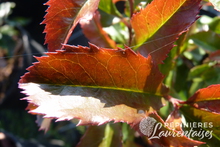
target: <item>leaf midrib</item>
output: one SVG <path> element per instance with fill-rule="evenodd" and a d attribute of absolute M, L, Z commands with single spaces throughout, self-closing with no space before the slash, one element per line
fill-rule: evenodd
<path fill-rule="evenodd" d="M 167 23 L 176 13 L 176 11 L 177 13 L 179 9 L 185 4 L 186 0 L 184 1 L 183 1 L 175 11 L 173 11 L 172 15 L 169 16 L 171 17 L 167 17 L 167 20 L 166 18 L 164 22 L 164 18 L 161 18 L 162 20 L 161 26 L 160 24 L 159 27 L 156 29 L 155 30 L 152 34 L 147 37 L 148 38 L 142 39 L 144 40 L 139 42 L 141 43 L 137 43 L 138 47 L 137 45 L 136 48 L 140 47 L 142 44 L 151 38 L 161 29 L 163 25 Z"/>
<path fill-rule="evenodd" d="M 124 88 L 116 87 L 100 86 L 93 86 L 77 85 L 71 85 L 55 84 L 41 83 L 37 83 L 40 84 L 55 85 L 60 86 L 64 86 L 79 87 L 89 88 L 98 89 L 103 89 L 112 90 L 123 91 L 130 92 L 139 93 L 145 95 L 151 95 L 158 96 L 162 97 L 164 95 L 157 92 L 153 93 L 155 92 L 149 92 L 141 90 L 136 89 L 132 89 Z"/>

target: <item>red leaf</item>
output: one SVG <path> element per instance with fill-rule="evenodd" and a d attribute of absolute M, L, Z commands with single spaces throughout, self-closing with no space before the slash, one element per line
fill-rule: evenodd
<path fill-rule="evenodd" d="M 73 30 L 76 26 L 78 22 L 82 19 L 90 20 L 92 18 L 93 14 L 98 7 L 99 0 L 79 0 L 75 1 L 71 0 L 51 0 L 46 3 L 49 7 L 46 12 L 45 19 L 42 23 L 42 24 L 46 24 L 45 28 L 44 33 L 46 33 L 45 43 L 49 44 L 48 45 L 48 52 L 52 52 L 62 47 L 62 44 L 66 44 Z"/>
<path fill-rule="evenodd" d="M 42 114 L 46 117 L 58 118 L 58 120 L 72 119 L 75 118 L 81 119 L 78 125 L 99 124 L 103 124 L 110 121 L 121 122 L 126 122 L 129 124 L 134 124 L 145 115 L 143 114 L 139 114 L 137 110 L 150 111 L 163 107 L 162 96 L 167 94 L 167 89 L 162 83 L 163 77 L 158 68 L 151 60 L 150 56 L 147 58 L 135 53 L 129 48 L 124 50 L 120 49 L 116 50 L 99 48 L 90 44 L 90 48 L 86 47 L 64 46 L 64 50 L 46 54 L 49 56 L 37 58 L 40 62 L 36 63 L 31 67 L 27 69 L 31 72 L 25 74 L 21 79 L 19 86 L 25 90 L 24 92 L 30 96 L 26 98 L 29 102 L 39 106 L 35 109 L 30 111 L 32 113 Z"/>
<path fill-rule="evenodd" d="M 100 21 L 100 15 L 98 11 L 96 11 L 95 15 L 92 17 L 94 18 L 89 21 L 85 20 L 81 20 L 80 23 L 82 29 L 84 34 L 90 41 L 92 43 L 96 44 L 97 46 L 109 48 L 117 48 L 116 45 L 116 43 L 112 40 L 110 38 L 107 33 L 103 30 Z"/>
<path fill-rule="evenodd" d="M 115 50 L 113 49 L 106 49 L 100 48 L 94 45 L 90 44 L 90 48 L 86 47 L 78 46 L 80 47 L 64 45 L 65 52 L 61 50 L 54 53 L 47 53 L 48 56 L 44 57 L 36 57 L 40 62 L 36 63 L 31 67 L 27 69 L 31 72 L 25 74 L 20 81 L 20 83 L 26 83 L 30 82 L 50 84 L 74 85 L 81 86 L 95 86 L 96 88 L 105 87 L 109 87 L 112 89 L 123 90 L 127 90 L 137 92 L 142 92 L 151 93 L 157 95 L 163 94 L 167 91 L 166 87 L 162 85 L 163 75 L 159 71 L 158 66 L 151 62 L 151 57 L 146 58 L 134 52 L 129 48 L 124 50 L 120 49 Z"/>
<path fill-rule="evenodd" d="M 201 0 L 154 0 L 144 9 L 132 17 L 131 23 L 135 32 L 136 42 L 138 46 L 142 45 L 138 50 L 142 55 L 146 56 L 150 54 L 156 63 L 161 63 L 165 59 L 167 54 L 180 34 L 187 30 L 196 19 L 196 15 L 198 14 L 200 8 L 199 4 Z"/>
<path fill-rule="evenodd" d="M 199 90 L 191 97 L 186 101 L 186 104 L 189 104 L 195 107 L 196 108 L 208 111 L 214 113 L 220 114 L 220 109 L 219 104 L 220 106 L 220 84 L 216 84 L 218 85 L 212 85 L 206 88 L 204 88 Z"/>

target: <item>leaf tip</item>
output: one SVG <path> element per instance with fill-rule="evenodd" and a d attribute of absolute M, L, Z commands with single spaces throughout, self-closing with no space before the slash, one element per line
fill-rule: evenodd
<path fill-rule="evenodd" d="M 90 51 L 93 53 L 99 52 L 100 50 L 97 46 L 91 43 L 89 43 Z"/>

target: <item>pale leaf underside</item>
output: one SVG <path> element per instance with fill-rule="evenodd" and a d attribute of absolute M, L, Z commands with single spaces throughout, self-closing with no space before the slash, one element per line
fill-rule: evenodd
<path fill-rule="evenodd" d="M 32 113 L 45 115 L 45 117 L 52 118 L 58 118 L 57 121 L 68 120 L 75 118 L 79 119 L 80 121 L 78 125 L 87 125 L 91 124 L 96 125 L 100 125 L 110 121 L 119 122 L 125 122 L 132 125 L 146 115 L 142 113 L 137 113 L 142 110 L 150 111 L 156 109 L 158 109 L 163 106 L 161 97 L 157 96 L 125 91 L 105 89 L 82 87 L 77 87 L 56 85 L 28 83 L 24 83 L 20 84 L 20 88 L 25 89 L 24 93 L 30 96 L 25 99 L 34 104 L 38 106 L 36 109 L 29 111 Z"/>

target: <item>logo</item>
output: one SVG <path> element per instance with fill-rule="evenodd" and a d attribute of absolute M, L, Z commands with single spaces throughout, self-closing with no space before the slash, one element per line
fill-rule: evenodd
<path fill-rule="evenodd" d="M 157 121 L 153 118 L 151 117 L 147 117 L 143 119 L 142 119 L 139 125 L 139 128 L 141 132 L 142 133 L 148 137 L 150 137 L 154 130 L 154 126 Z"/>
<path fill-rule="evenodd" d="M 177 137 L 181 137 L 185 136 L 189 138 L 193 138 L 196 137 L 200 139 L 206 138 L 211 139 L 212 137 L 212 130 L 209 130 L 213 127 L 213 123 L 211 122 L 189 122 L 184 124 L 180 124 L 176 122 L 166 123 L 166 121 L 163 125 L 161 122 L 157 122 L 153 117 L 147 117 L 142 119 L 139 125 L 140 132 L 147 136 L 149 140 L 150 139 L 159 139 L 162 137 L 170 137 L 168 136 Z M 174 128 L 178 126 L 180 126 L 183 130 L 180 131 L 172 129 L 170 128 Z"/>

